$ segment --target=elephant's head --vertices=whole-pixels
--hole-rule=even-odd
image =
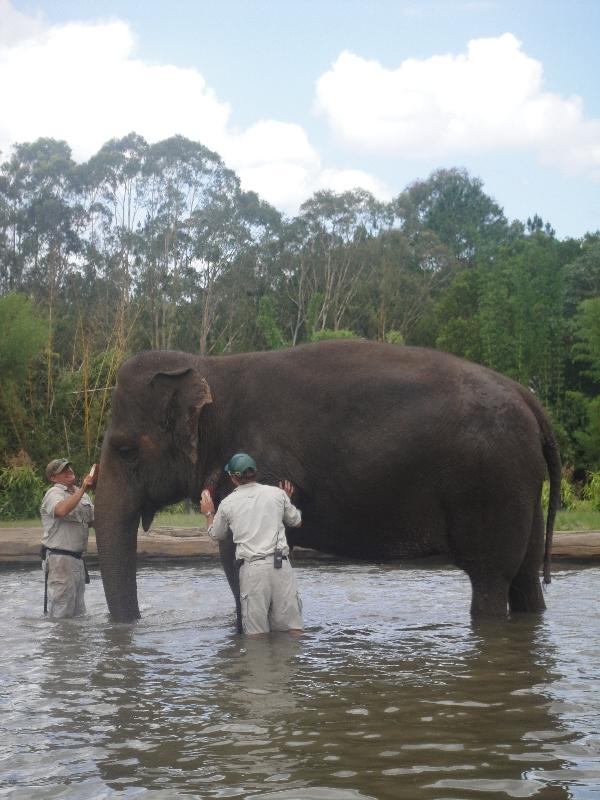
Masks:
[[[127,361],[119,371],[112,404],[112,419],[104,439],[96,498],[95,521],[99,560],[108,607],[113,618],[119,621],[130,621],[139,617],[136,580],[136,553],[138,524],[141,518],[144,529],[148,529],[158,508],[194,494],[201,481],[199,458],[200,415],[203,407],[212,401],[209,385],[198,369],[200,359],[181,353],[156,351],[140,354]]]

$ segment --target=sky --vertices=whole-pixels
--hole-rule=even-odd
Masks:
[[[216,151],[239,176],[244,189],[253,191],[290,216],[318,189],[343,191],[360,186],[386,201],[439,168],[464,167],[513,221],[539,215],[553,226],[559,238],[581,237],[600,228],[600,0],[168,0],[0,0],[0,154],[5,161],[13,144],[46,136],[67,140],[77,161],[85,161],[110,139],[135,131],[151,143],[179,133]]]

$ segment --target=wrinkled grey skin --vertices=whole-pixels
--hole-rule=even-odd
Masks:
[[[206,358],[178,352],[153,351],[138,354],[121,366],[113,399],[112,421],[105,435],[96,498],[96,530],[101,571],[109,610],[114,620],[129,621],[139,617],[136,582],[136,542],[139,519],[147,530],[157,509],[188,496],[197,501],[203,488],[211,487],[218,502],[231,488],[222,467],[237,450],[251,453],[260,467],[259,481],[275,482],[286,477],[298,487],[294,500],[303,513],[303,527],[288,531],[289,543],[350,557],[381,560],[445,554],[468,574],[472,587],[473,615],[506,615],[507,610],[539,612],[545,607],[538,573],[545,553],[541,487],[547,469],[551,480],[551,497],[546,530],[545,578],[549,581],[549,558],[553,521],[559,498],[560,460],[554,436],[544,411],[530,392],[499,374],[441,352],[339,339],[273,352]],[[234,596],[238,590],[230,541],[222,547],[222,559]]]

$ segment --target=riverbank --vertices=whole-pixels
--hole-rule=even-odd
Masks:
[[[150,529],[146,534],[142,531],[138,532],[137,554],[138,562],[185,560],[189,558],[218,558],[218,547],[207,535],[205,530],[192,528],[157,527]],[[39,561],[41,526],[27,528],[0,528],[0,564],[4,563],[25,564]],[[582,532],[554,532],[552,559],[568,559],[586,561],[600,561],[600,531]],[[333,557],[312,550],[302,548],[294,548],[294,559],[310,558],[329,559]],[[91,565],[97,561],[97,550],[95,536],[91,531],[86,559]]]

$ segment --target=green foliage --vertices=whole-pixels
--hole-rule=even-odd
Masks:
[[[482,361],[482,322],[480,316],[481,274],[478,270],[472,269],[458,274],[436,305],[435,313],[439,328],[436,345],[440,349],[477,361]]]
[[[385,334],[385,342],[396,345],[404,345],[405,343],[404,338],[400,332],[396,330],[392,329]]]
[[[311,334],[311,341],[313,342],[331,339],[358,338],[356,334],[353,331],[345,329],[336,330],[328,329],[321,330],[315,331]]]
[[[47,328],[43,318],[24,294],[13,293],[0,298],[0,373],[3,379],[24,380],[30,360],[42,351],[47,337]]]
[[[581,506],[581,502],[576,493],[574,488],[564,476],[561,478],[560,497],[561,508],[565,510],[574,510]],[[549,483],[546,479],[543,484],[542,491],[542,505],[545,509],[548,507],[550,491]]]
[[[31,394],[31,381],[37,367],[47,370],[40,357],[47,337],[47,329],[45,321],[26,296],[12,293],[0,299],[0,374],[2,378],[0,385],[0,451],[14,452],[27,446],[31,430],[30,418]],[[42,402],[47,398],[45,385],[41,390]]]
[[[27,465],[5,467],[0,469],[0,519],[11,520],[39,516],[39,510],[46,487],[31,466]]]
[[[582,373],[591,378],[596,382],[600,384],[600,296],[582,301],[578,308],[574,321],[574,331],[577,341],[574,348],[575,361],[589,365]]]
[[[577,451],[579,464],[589,470],[596,470],[600,464],[600,397],[596,397],[592,400],[584,399],[587,415],[587,419],[582,425],[580,429],[574,431],[572,435],[577,447]]]
[[[266,349],[271,350],[278,349],[286,345],[283,335],[277,324],[276,317],[276,308],[274,299],[270,296],[264,295],[259,302],[259,310],[257,318],[257,325],[261,332],[265,341]]]
[[[569,511],[600,511],[600,472],[588,472],[583,486],[571,484],[564,476],[561,479],[561,509]],[[549,497],[549,482],[546,480],[543,485],[542,492],[542,502],[544,507],[548,507]]]
[[[588,501],[594,510],[600,511],[600,472],[591,472],[587,474],[586,481],[583,490],[583,496],[584,500]]]

